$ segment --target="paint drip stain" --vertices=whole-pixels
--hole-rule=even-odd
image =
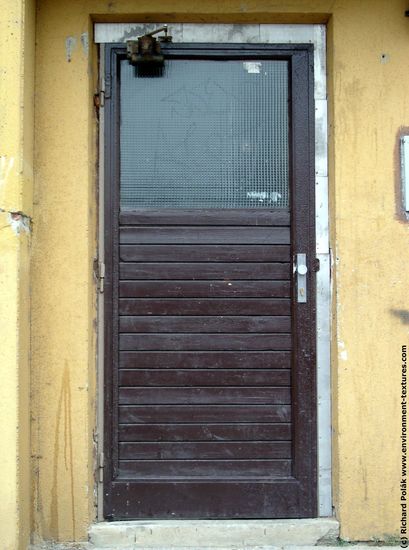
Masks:
[[[54,449],[53,481],[51,491],[50,514],[50,533],[52,537],[59,538],[59,499],[62,495],[59,486],[59,481],[69,479],[71,507],[72,535],[72,540],[76,539],[75,507],[74,486],[73,455],[72,422],[72,413],[71,394],[70,375],[68,365],[65,366],[62,378],[60,394],[58,400]],[[61,477],[61,471],[62,467],[68,474]],[[61,438],[63,441],[63,449],[61,449]]]

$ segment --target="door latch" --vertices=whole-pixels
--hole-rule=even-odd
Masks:
[[[297,303],[307,303],[307,273],[308,271],[306,259],[306,254],[302,253],[298,253],[296,256],[295,267],[295,271],[297,275]]]

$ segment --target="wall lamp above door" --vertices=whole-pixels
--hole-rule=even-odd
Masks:
[[[161,48],[161,42],[172,42],[172,36],[168,35],[168,29],[167,25],[165,25],[140,37],[135,41],[127,41],[127,56],[131,65],[148,67],[162,67],[164,63],[164,57]],[[153,36],[163,31],[165,34],[157,39]]]

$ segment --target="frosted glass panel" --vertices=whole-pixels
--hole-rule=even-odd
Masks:
[[[288,65],[286,61],[245,61],[167,60],[162,76],[138,75],[137,70],[126,61],[121,63],[120,180],[121,208],[149,207],[156,208],[286,208],[289,204],[288,145]]]

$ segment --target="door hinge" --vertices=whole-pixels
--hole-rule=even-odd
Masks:
[[[101,89],[103,91],[104,95],[104,99],[110,99],[111,97],[111,76],[110,74],[106,74],[102,84]]]
[[[110,99],[111,87],[111,80],[110,75],[106,75],[104,79],[101,79],[98,91],[94,95],[94,105],[98,111],[105,106],[105,101]]]
[[[100,454],[99,452],[98,467],[98,481],[101,483],[103,483],[104,475],[104,454],[102,451]]]
[[[104,80],[101,81],[98,91],[94,95],[94,105],[98,110],[104,107],[106,100],[110,99],[111,85],[111,78],[107,75]]]
[[[99,288],[99,292],[103,293],[104,291],[105,270],[105,263],[103,262],[99,262],[98,265],[98,274]]]

